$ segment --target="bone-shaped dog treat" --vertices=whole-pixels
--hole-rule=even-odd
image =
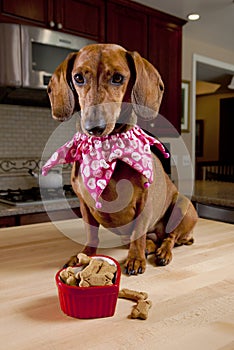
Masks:
[[[117,267],[113,265],[110,265],[107,261],[103,261],[99,271],[97,272],[103,274],[104,274],[108,272],[109,273],[113,273],[113,274],[117,271]]]
[[[75,276],[75,272],[73,268],[72,267],[68,267],[66,270],[62,270],[60,273],[60,276],[61,278],[66,284],[75,286],[76,284],[77,286],[77,280]]]
[[[83,253],[79,253],[77,256],[79,264],[86,265],[88,265],[90,263],[91,259],[90,257]]]
[[[139,318],[145,320],[146,320],[148,316],[148,312],[152,305],[152,302],[149,300],[138,300],[137,304],[133,306],[133,308],[130,317],[134,319]]]
[[[91,275],[98,273],[101,267],[103,262],[100,260],[95,259],[91,259],[91,260],[88,266],[84,268],[81,272],[78,273],[78,276],[76,275],[77,278],[85,278]]]
[[[81,276],[81,280],[79,284],[80,287],[99,286],[110,285],[114,284],[112,282],[114,276],[112,273],[108,273],[102,274],[96,273],[98,274],[92,274],[85,278]]]
[[[68,277],[66,281],[66,284],[74,286],[78,285],[77,284],[77,278],[76,280],[75,276],[72,276],[72,275]]]
[[[120,290],[118,296],[120,298],[124,298],[136,301],[143,300],[147,299],[148,298],[148,294],[145,292],[140,292],[124,288],[125,289]]]

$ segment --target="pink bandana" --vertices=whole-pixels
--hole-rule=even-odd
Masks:
[[[145,133],[140,127],[134,126],[131,130],[123,133],[98,137],[94,136],[90,137],[84,134],[77,132],[74,136],[72,140],[67,142],[55,152],[42,168],[42,175],[46,175],[51,168],[58,164],[71,163],[78,161],[80,165],[81,174],[84,182],[90,194],[96,202],[96,207],[101,209],[101,203],[97,201],[108,184],[114,171],[118,159],[128,164],[137,171],[146,177],[147,181],[144,187],[148,187],[153,181],[152,161],[150,145],[155,145],[163,154],[166,159],[169,156],[164,147],[159,141]]]

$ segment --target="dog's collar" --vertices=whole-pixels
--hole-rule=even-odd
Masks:
[[[76,161],[80,162],[80,167],[82,178],[88,190],[92,197],[96,202],[96,207],[101,209],[101,204],[98,200],[104,190],[108,184],[114,171],[118,159],[126,163],[143,175],[147,179],[144,185],[146,188],[153,182],[153,169],[150,145],[155,145],[163,154],[166,159],[169,156],[164,147],[158,140],[148,135],[139,126],[135,126],[126,132],[117,134],[98,137],[94,136],[90,137],[84,134],[77,132],[74,136],[72,140],[67,142],[54,153],[42,168],[42,175],[46,175],[51,168],[59,164],[72,163]]]

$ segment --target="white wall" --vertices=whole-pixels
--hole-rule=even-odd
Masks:
[[[182,64],[182,79],[187,80],[191,82],[190,87],[192,93],[192,89],[193,63],[193,55],[195,54],[205,56],[209,58],[221,61],[230,64],[234,65],[234,51],[228,51],[216,46],[213,46],[207,43],[200,41],[196,40],[192,37],[186,32],[186,24],[183,29]],[[182,133],[183,139],[191,155],[192,151],[192,134],[194,131],[194,124],[191,117],[193,99],[192,101],[192,94],[190,93],[191,98],[190,99],[190,132],[186,133]]]

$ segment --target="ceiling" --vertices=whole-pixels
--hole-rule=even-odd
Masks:
[[[212,66],[201,62],[197,62],[197,80],[199,81],[203,81],[218,84],[221,86],[214,92],[217,93],[229,93],[234,92],[234,90],[230,90],[227,86],[230,84],[233,74],[234,76],[234,71],[229,70],[221,68],[216,66]]]
[[[187,15],[195,12],[200,14],[200,19],[194,22],[190,21],[185,25],[183,30],[196,39],[222,48],[230,51],[234,51],[234,42],[233,38],[234,32],[234,0],[134,0],[134,1],[162,11],[187,20]]]
[[[187,15],[194,12],[200,14],[200,19],[197,21],[188,21],[186,25],[183,28],[183,32],[198,41],[206,42],[211,45],[230,51],[234,51],[234,0],[134,0],[134,1],[159,10],[183,19],[187,19]],[[220,92],[229,92],[234,90],[228,90],[225,88],[230,82],[231,78],[234,73],[233,71],[228,71],[222,68],[207,65],[203,63],[199,63],[197,67],[197,80],[202,80],[221,84]]]

